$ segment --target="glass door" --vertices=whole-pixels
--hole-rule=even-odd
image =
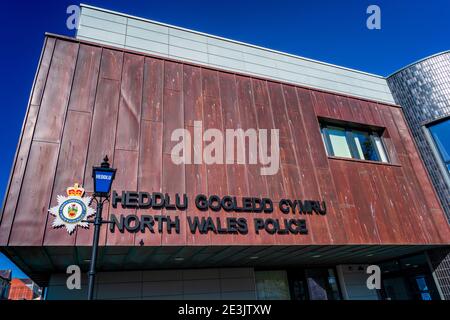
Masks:
[[[440,297],[430,270],[425,257],[422,253],[417,255],[411,256],[383,263],[381,266],[382,272],[383,296],[385,299],[392,300],[439,300]]]
[[[294,300],[340,300],[341,298],[334,269],[330,268],[309,268],[311,269],[289,270],[288,274],[291,297]]]
[[[304,270],[303,269],[300,269],[296,270],[289,270],[288,274],[289,284],[291,299],[294,300],[309,300],[308,291],[308,287],[306,282]]]
[[[421,300],[432,300],[432,295],[430,291],[429,286],[427,283],[426,277],[423,275],[418,276],[414,277],[415,282],[417,286],[416,286],[418,290],[418,294],[420,295]]]

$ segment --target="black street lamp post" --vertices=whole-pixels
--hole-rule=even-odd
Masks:
[[[102,218],[102,214],[103,204],[109,200],[112,183],[115,177],[116,169],[110,167],[107,156],[106,155],[100,167],[93,167],[92,175],[94,182],[94,187],[93,200],[97,202],[97,207],[94,222],[94,230],[93,247],[90,264],[88,290],[88,300],[93,300],[96,267],[96,263],[98,252],[99,238],[101,225],[104,223],[109,223],[109,221],[104,221]]]

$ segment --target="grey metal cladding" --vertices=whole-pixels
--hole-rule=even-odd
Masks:
[[[411,129],[412,133],[431,178],[440,199],[448,220],[450,223],[450,188],[446,181],[444,174],[439,167],[439,160],[434,156],[433,147],[429,142],[423,129],[424,124],[439,119],[450,116],[450,52],[447,51],[421,60],[406,67],[398,71],[387,78],[388,84],[393,94],[396,103],[403,107],[404,114]]]

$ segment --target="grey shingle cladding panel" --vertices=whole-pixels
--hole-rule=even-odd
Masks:
[[[427,140],[425,133],[423,129],[424,123],[429,123],[436,120],[450,116],[450,50],[421,60],[406,67],[393,74],[387,79],[396,102],[402,106],[405,116],[417,145],[431,178],[440,199],[448,220],[450,223],[450,189],[442,172],[439,168],[438,160],[433,154],[432,148]]]
[[[160,56],[167,57],[232,71],[264,77],[310,87],[356,96],[373,100],[390,103],[395,103],[384,77],[370,74],[279,52],[185,29],[81,4],[82,8],[77,38],[130,49]]]

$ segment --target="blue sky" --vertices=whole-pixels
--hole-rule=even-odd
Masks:
[[[28,276],[24,273],[13,264],[4,254],[0,253],[0,269],[2,270],[7,269],[11,269],[13,270],[12,275],[13,278],[25,278]]]
[[[360,70],[382,75],[388,75],[404,65],[434,53],[450,49],[450,0],[417,1],[398,0],[394,1],[362,0],[259,1],[255,0],[243,1],[194,1],[169,0],[163,1],[140,0],[116,1],[86,0],[85,3],[229,38]],[[0,16],[2,27],[2,49],[0,53],[0,109],[1,113],[0,140],[2,147],[0,167],[0,193],[3,199],[9,175],[44,37],[44,31],[71,36],[75,33],[66,29],[66,7],[79,2],[62,0],[48,1],[9,1],[3,2]],[[366,25],[366,9],[371,3],[381,7],[381,30],[367,30]],[[0,269],[5,261],[0,256]]]

